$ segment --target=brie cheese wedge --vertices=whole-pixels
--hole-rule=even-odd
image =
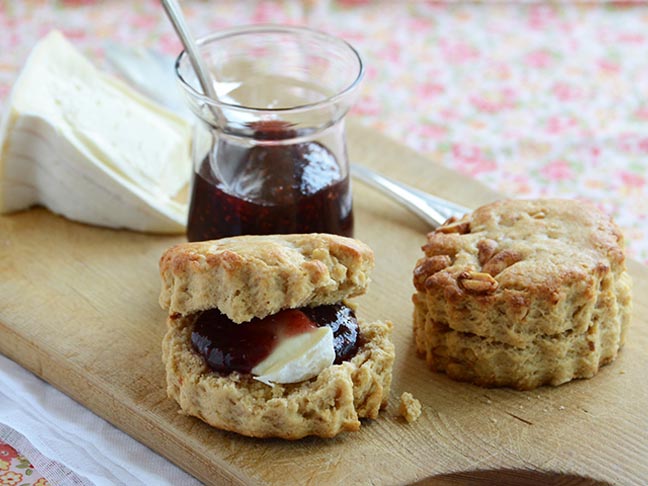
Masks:
[[[325,326],[300,334],[284,338],[276,347],[270,355],[252,369],[252,373],[255,379],[271,386],[275,383],[295,383],[307,380],[316,376],[323,370],[332,365],[335,359],[335,352],[332,328]]]
[[[70,219],[103,226],[164,233],[183,233],[186,222],[187,204],[175,198],[188,182],[191,172],[190,152],[191,128],[183,119],[142,96],[116,78],[100,72],[58,32],[54,31],[36,44],[12,90],[0,126],[0,213],[17,211],[36,205],[42,205]]]

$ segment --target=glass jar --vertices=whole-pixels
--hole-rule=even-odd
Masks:
[[[343,40],[305,28],[276,26],[257,26],[223,31],[198,40],[199,48],[213,77],[218,102],[204,95],[185,52],[176,61],[176,71],[190,108],[198,116],[193,147],[194,174],[187,230],[188,240],[197,241],[246,234],[325,232],[351,236],[353,231],[353,216],[349,169],[345,136],[344,117],[352,105],[363,71],[362,61],[355,49]]]

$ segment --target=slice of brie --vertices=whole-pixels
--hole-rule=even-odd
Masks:
[[[191,128],[182,118],[148,100],[117,79],[99,71],[72,46],[59,32],[52,32],[35,46],[11,92],[0,127],[0,213],[12,212],[39,204],[71,219],[97,225],[154,232],[174,233],[183,231],[186,222],[187,204],[173,199],[187,183],[191,173],[190,151]]]
[[[335,359],[335,353],[332,328],[326,326],[317,328],[311,331],[283,339],[266,359],[252,368],[252,373],[256,379],[271,386],[275,383],[295,383],[307,380],[316,376],[323,370],[332,365]]]

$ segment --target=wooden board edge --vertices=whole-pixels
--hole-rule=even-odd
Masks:
[[[110,386],[102,387],[84,375],[81,368],[70,364],[69,360],[55,352],[44,353],[33,345],[30,340],[22,336],[0,321],[0,332],[5,338],[0,343],[0,352],[4,355],[66,395],[142,444],[171,462],[190,475],[207,484],[222,484],[247,486],[257,484],[252,478],[238,474],[234,474],[226,461],[215,465],[206,460],[174,439],[172,434],[165,432],[158,422],[146,418],[147,411],[143,409],[136,413],[138,407],[134,404],[125,403],[109,393]],[[138,430],[146,430],[148,435],[142,434]],[[25,353],[26,349],[32,349],[33,353]],[[68,379],[58,378],[64,376]]]

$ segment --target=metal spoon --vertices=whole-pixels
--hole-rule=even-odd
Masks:
[[[214,85],[213,78],[203,61],[197,46],[188,28],[186,21],[176,0],[160,0],[166,13],[182,43],[187,54],[205,95],[217,103],[219,100]],[[217,107],[212,104],[209,108],[220,118],[221,114]]]
[[[357,179],[381,191],[412,212],[431,226],[435,228],[441,225],[449,218],[453,216],[460,216],[471,211],[469,209],[434,196],[397,181],[381,175],[363,166],[353,163],[351,167],[351,174]]]

